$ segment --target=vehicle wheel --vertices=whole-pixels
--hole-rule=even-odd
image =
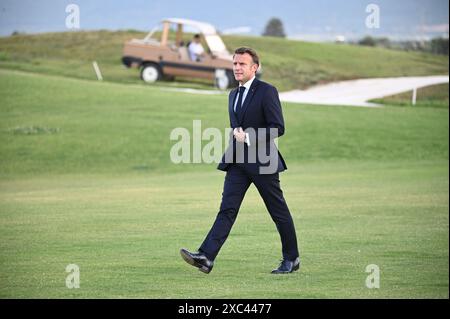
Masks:
[[[235,88],[239,86],[239,82],[237,81],[236,80],[232,71],[227,71],[227,75],[229,79],[229,86],[227,87],[231,88]]]
[[[228,70],[218,69],[215,73],[215,86],[221,90],[225,90],[231,87],[238,86],[236,85],[237,81],[235,81],[234,76],[232,72]]]
[[[149,83],[153,83],[161,79],[162,75],[161,69],[160,68],[157,64],[151,63],[147,63],[142,66],[141,71],[141,78],[144,82]]]

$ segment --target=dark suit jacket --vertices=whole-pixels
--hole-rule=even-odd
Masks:
[[[283,158],[277,148],[273,139],[283,135],[285,130],[280,100],[276,88],[269,84],[255,78],[243,103],[241,111],[237,117],[233,108],[238,91],[237,88],[231,91],[229,95],[229,107],[230,127],[233,129],[241,126],[245,132],[249,133],[250,147],[245,143],[240,143],[235,140],[231,131],[229,145],[222,158],[221,162],[218,166],[218,169],[226,171],[231,164],[241,166],[248,174],[256,175],[265,174],[272,174],[284,171],[287,167]]]

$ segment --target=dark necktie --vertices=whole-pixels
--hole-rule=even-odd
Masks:
[[[238,100],[236,106],[235,112],[238,116],[240,112],[242,107],[242,101],[244,92],[246,88],[244,86],[240,86],[242,87],[239,87]]]

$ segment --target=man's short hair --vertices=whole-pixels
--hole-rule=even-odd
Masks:
[[[234,59],[234,55],[239,54],[245,54],[245,53],[249,54],[252,58],[253,63],[259,65],[259,58],[256,52],[256,51],[251,48],[247,47],[240,47],[235,50],[233,57]]]
[[[199,39],[200,39],[200,35],[199,34],[195,34],[194,37],[194,38]]]

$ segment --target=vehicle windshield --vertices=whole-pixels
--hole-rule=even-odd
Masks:
[[[206,41],[212,53],[221,54],[228,54],[228,50],[227,50],[225,45],[222,40],[218,35],[206,35],[205,37],[205,41]]]

